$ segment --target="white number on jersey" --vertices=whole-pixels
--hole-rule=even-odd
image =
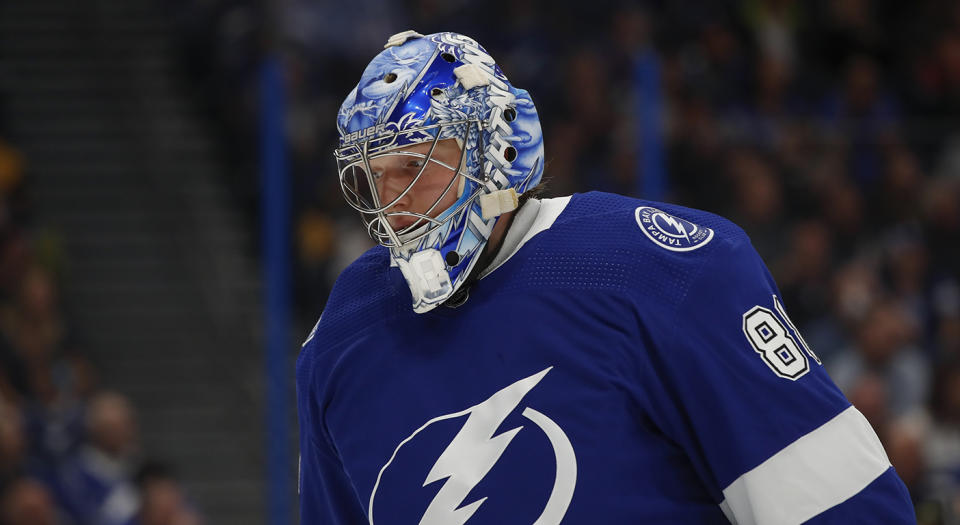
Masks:
[[[758,305],[743,314],[743,332],[751,345],[771,370],[780,377],[796,381],[810,370],[807,354],[820,364],[820,360],[804,341],[774,294],[773,298],[774,308],[782,316],[783,322],[772,310]],[[790,325],[799,340],[799,345],[785,325]]]

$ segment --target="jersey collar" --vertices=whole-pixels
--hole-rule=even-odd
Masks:
[[[492,262],[481,273],[479,278],[482,279],[492,273],[506,262],[521,249],[524,244],[539,233],[550,228],[568,204],[571,198],[570,196],[556,198],[544,199],[530,199],[517,211],[512,223],[506,233],[502,244]]]

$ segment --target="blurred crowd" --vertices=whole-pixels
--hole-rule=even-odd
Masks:
[[[644,162],[638,113],[642,96],[659,96],[666,192],[661,199],[719,213],[743,226],[775,276],[790,314],[839,386],[871,421],[914,499],[921,524],[960,523],[960,3],[948,0],[712,0],[625,2],[413,0],[354,0],[348,10],[338,3],[290,0],[280,15],[280,49],[287,76],[288,132],[296,202],[297,297],[306,323],[316,320],[338,271],[369,246],[358,219],[341,201],[332,154],[336,111],[367,63],[391,34],[412,28],[424,33],[449,30],[470,34],[484,44],[514,83],[531,91],[544,124],[549,194],[604,190],[636,195],[658,167]],[[249,145],[256,138],[256,79],[262,18],[252,2],[182,2],[176,15],[187,62],[227,140]],[[256,194],[256,157],[234,157],[237,194],[252,205]],[[640,88],[651,67],[660,79],[658,90]]]
[[[30,200],[28,159],[16,148],[14,134],[4,117],[5,102],[0,91],[0,525],[200,525],[200,517],[182,494],[179,483],[166,465],[144,460],[140,452],[135,412],[129,400],[121,394],[101,388],[96,368],[82,345],[58,290],[67,268],[56,235],[34,224]]]

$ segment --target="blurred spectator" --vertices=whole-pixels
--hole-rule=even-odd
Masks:
[[[929,248],[936,261],[939,268],[951,274],[956,278],[960,280],[960,243],[950,241],[960,238],[960,179],[955,172],[951,177],[943,176],[933,179],[924,190],[922,209],[924,220],[925,234]]]
[[[908,484],[916,505],[919,524],[952,524],[960,521],[960,361],[950,361],[937,369],[933,386],[929,412],[914,414],[906,418],[901,428],[890,439],[897,448],[891,460],[897,459],[901,464],[893,463],[899,474],[901,466],[912,482]],[[918,438],[920,447],[920,457],[915,457],[914,443]],[[921,468],[916,473],[914,462],[920,463]],[[908,452],[908,458],[903,458],[901,452]]]
[[[891,393],[886,381],[882,376],[872,372],[865,372],[857,378],[847,392],[848,399],[867,419],[878,434],[884,434],[890,419],[890,412],[889,407]]]
[[[868,55],[855,55],[849,59],[844,72],[844,85],[828,96],[822,111],[830,126],[841,129],[850,140],[850,172],[853,180],[862,190],[870,190],[878,181],[882,173],[882,163],[884,148],[894,144],[897,137],[898,106],[892,96],[883,90],[876,60]]]
[[[50,465],[45,463],[32,453],[28,444],[24,418],[18,406],[5,404],[0,401],[0,491],[8,484],[21,477],[28,476],[50,484],[54,480],[55,474]]]
[[[865,231],[863,197],[854,184],[847,180],[837,178],[822,181],[819,187],[819,194],[823,216],[833,234],[835,249],[842,258],[851,258],[860,247]]]
[[[890,424],[884,431],[884,446],[891,463],[907,487],[916,504],[928,491],[925,460],[923,452],[924,442],[926,435],[926,422],[920,417],[906,417]]]
[[[70,459],[61,467],[59,478],[64,507],[78,523],[93,525],[127,524],[133,520],[139,506],[139,500],[132,481],[134,461],[139,450],[136,424],[133,409],[128,400],[121,395],[113,392],[103,392],[90,399],[85,420],[89,443],[85,444],[76,456]]]
[[[894,391],[897,395],[887,395],[887,411],[894,417],[901,416],[922,406],[929,388],[929,371],[922,353],[914,346],[915,330],[901,306],[886,298],[873,304],[855,330],[854,348],[845,352],[826,364],[831,377],[844,392],[850,394],[866,374],[875,374],[882,382],[889,393]]]
[[[775,276],[786,303],[791,305],[791,317],[798,326],[806,326],[809,321],[815,319],[828,309],[830,304],[830,274],[834,261],[831,230],[820,220],[810,219],[793,225],[788,238],[789,246],[779,258],[771,261],[771,269]]]
[[[931,400],[931,411],[933,418],[933,425],[926,443],[925,456],[932,476],[941,484],[946,483],[960,490],[960,362],[953,361],[937,369]]]
[[[60,308],[57,288],[51,275],[38,265],[28,265],[23,271],[15,299],[3,312],[0,321],[3,331],[11,340],[24,374],[28,397],[25,406],[33,454],[52,464],[57,463],[77,448],[82,437],[82,401],[92,387],[93,373],[87,360],[71,348],[66,322]]]
[[[730,156],[727,173],[735,192],[734,199],[729,203],[732,207],[727,215],[741,226],[750,236],[752,242],[759,252],[769,254],[778,254],[783,250],[784,236],[782,232],[784,226],[782,222],[784,210],[783,188],[780,179],[768,160],[751,151],[743,150],[738,153]]]
[[[20,414],[14,407],[0,404],[0,486],[4,485],[7,477],[14,477],[21,473],[22,459],[26,452],[26,442],[23,430],[23,422]]]
[[[794,0],[754,0],[742,2],[748,23],[754,32],[754,39],[761,53],[766,59],[783,64],[792,64],[796,59],[797,47],[796,38],[799,25],[802,21],[802,3]]]
[[[914,154],[904,147],[897,147],[889,151],[885,158],[883,179],[872,195],[871,210],[871,222],[877,226],[889,227],[916,220],[920,215],[920,193],[923,187],[924,179],[918,160]]]
[[[166,466],[160,463],[146,463],[139,471],[135,478],[141,494],[141,505],[137,517],[136,525],[202,525],[202,520],[187,500],[177,480]]]
[[[951,360],[960,357],[960,285],[957,280],[948,277],[941,280],[935,284],[931,292],[931,297],[933,317],[933,341],[932,346],[938,350],[935,357],[945,360]]]
[[[1,319],[3,331],[11,340],[26,368],[31,396],[43,402],[51,402],[58,395],[50,370],[63,347],[66,339],[66,328],[59,311],[57,293],[51,278],[43,269],[33,266],[24,271],[17,292],[16,302],[5,311]]]
[[[60,525],[64,523],[58,516],[49,491],[39,482],[26,478],[22,478],[13,482],[7,489],[0,500],[0,517],[5,525]]]
[[[22,183],[24,159],[18,150],[3,141],[2,137],[0,137],[0,194],[5,195],[9,195]]]

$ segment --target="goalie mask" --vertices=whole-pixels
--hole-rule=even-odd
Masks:
[[[474,39],[454,33],[439,33],[425,36],[409,31],[391,37],[384,50],[369,63],[360,81],[341,106],[337,121],[341,146],[335,151],[341,188],[349,205],[359,211],[371,238],[390,249],[391,263],[399,267],[411,290],[415,312],[425,313],[448,299],[467,279],[485,248],[498,216],[516,208],[518,195],[540,183],[543,167],[542,135],[536,109],[527,92],[512,86],[487,52]],[[393,173],[389,182],[385,180],[388,168]]]

